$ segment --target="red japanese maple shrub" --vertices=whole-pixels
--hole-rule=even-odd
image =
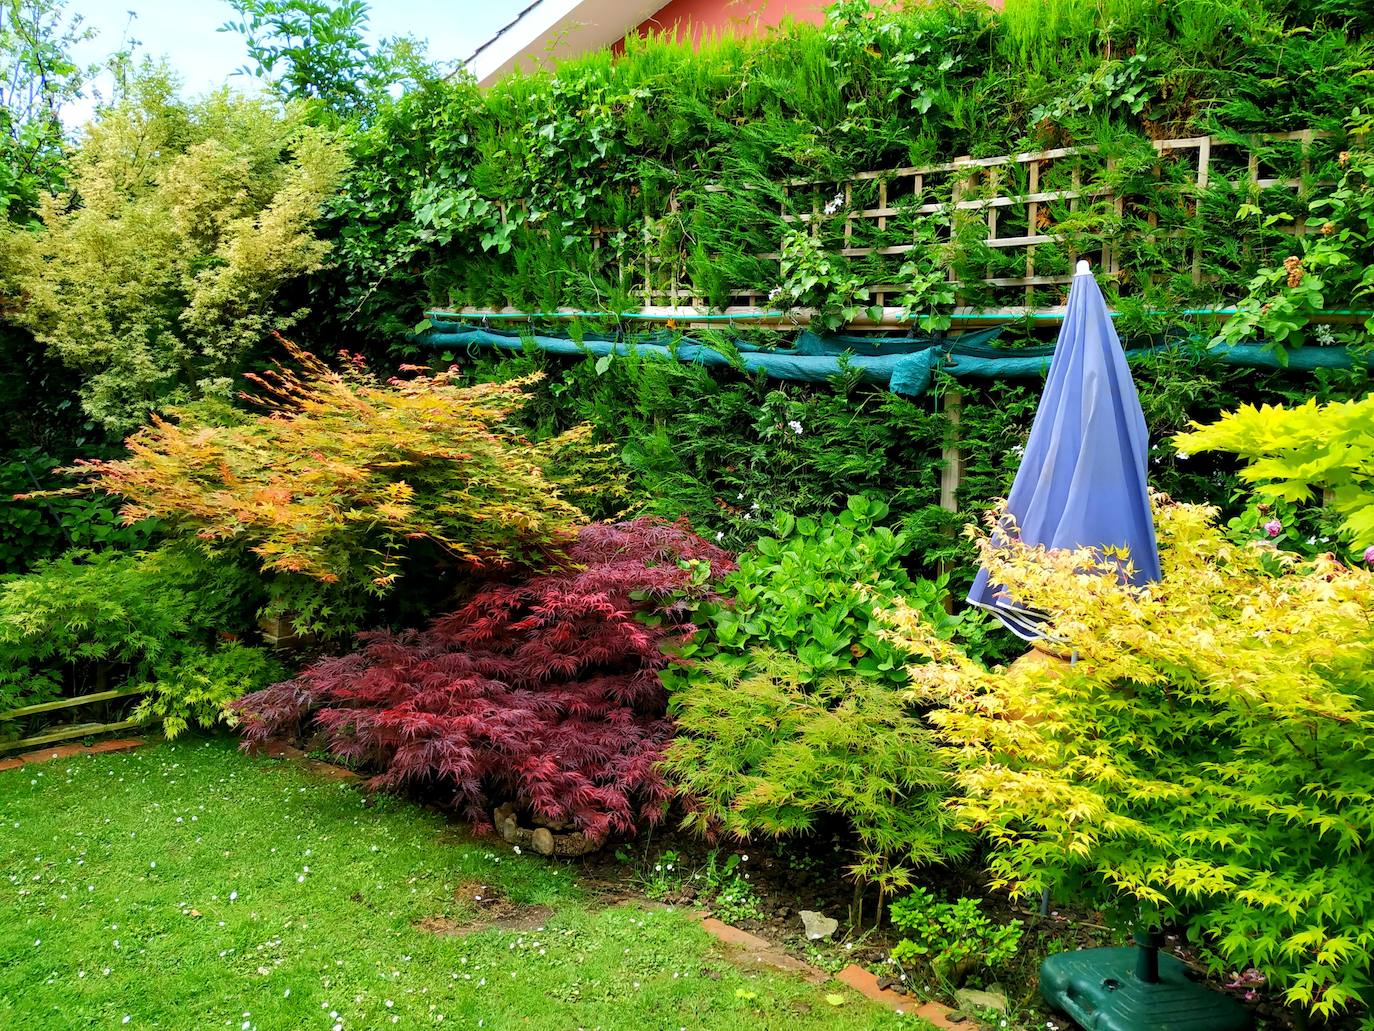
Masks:
[[[549,822],[570,821],[594,840],[660,820],[672,793],[657,768],[673,729],[658,671],[668,662],[662,645],[696,630],[691,620],[696,601],[713,595],[715,581],[734,567],[728,554],[692,533],[687,524],[645,518],[618,524],[585,526],[568,554],[574,566],[516,583],[490,583],[460,608],[423,630],[361,634],[362,651],[318,661],[297,677],[235,702],[248,745],[275,736],[325,732],[331,751],[377,772],[373,783],[386,788],[411,787],[444,794],[478,826],[488,825],[490,805],[512,798]]]

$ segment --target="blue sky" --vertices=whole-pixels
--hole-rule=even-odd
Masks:
[[[156,56],[167,56],[184,79],[187,93],[202,93],[226,82],[246,60],[240,36],[216,30],[235,13],[223,0],[70,0],[67,10],[79,14],[100,33],[95,41],[85,45],[80,57],[89,62],[116,48],[126,36],[141,41],[141,52]],[[429,42],[429,55],[442,61],[463,59],[528,4],[528,0],[373,0],[370,22],[371,39],[408,34]],[[88,106],[70,113],[70,121],[80,124],[90,112]]]

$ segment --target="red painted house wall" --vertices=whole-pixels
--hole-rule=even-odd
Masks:
[[[730,32],[739,35],[750,35],[763,27],[776,25],[786,18],[801,22],[822,23],[824,9],[833,0],[670,0],[660,10],[640,24],[635,31],[640,35],[656,32],[674,31],[678,39],[690,38],[694,44],[705,34],[709,36]],[[619,53],[623,44],[617,43],[613,48]]]

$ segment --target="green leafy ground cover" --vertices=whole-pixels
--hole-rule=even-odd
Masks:
[[[865,1004],[851,991],[733,968],[688,915],[593,902],[580,891],[571,868],[509,853],[506,846],[469,838],[430,812],[389,796],[368,797],[349,785],[321,779],[289,763],[242,756],[228,740],[186,739],[129,753],[67,760],[0,773],[0,1028],[147,1028],[347,1029],[396,1027],[672,1029],[920,1027],[922,1022]],[[521,929],[439,935],[417,924],[468,931],[483,919],[482,886],[506,900],[503,910],[520,918],[519,905],[548,907]]]

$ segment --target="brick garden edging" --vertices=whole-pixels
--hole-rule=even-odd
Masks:
[[[911,1013],[942,1029],[962,1029],[968,1031],[978,1027],[977,1023],[968,1018],[958,1021],[949,1019],[956,1011],[941,1003],[930,1001],[924,1002],[879,986],[877,975],[855,964],[850,964],[836,975],[838,980],[862,994],[867,998],[900,1013]]]
[[[788,954],[770,942],[760,937],[711,917],[698,915],[698,921],[703,928],[721,942],[740,952],[739,956],[733,957],[737,966],[768,967],[778,970],[799,975],[812,984],[820,984],[830,979],[829,975],[817,968]]]
[[[765,966],[800,975],[811,984],[821,984],[831,979],[831,975],[786,953],[782,949],[763,938],[708,916],[698,916],[700,925],[722,943],[742,953],[749,966]],[[868,999],[901,1014],[914,1014],[938,1028],[954,1031],[972,1031],[978,1024],[966,1019],[962,1022],[949,1019],[954,1010],[937,1002],[925,1002],[879,987],[877,977],[857,964],[850,964],[834,978]]]
[[[143,738],[117,738],[98,742],[92,745],[64,744],[49,748],[39,749],[0,760],[0,771],[15,769],[25,765],[37,764],[84,755],[94,755],[131,750],[147,743]]]
[[[353,770],[310,757],[305,751],[280,739],[271,739],[252,749],[250,754],[294,761],[303,768],[326,778],[341,781],[356,781],[361,779],[360,775]]]

